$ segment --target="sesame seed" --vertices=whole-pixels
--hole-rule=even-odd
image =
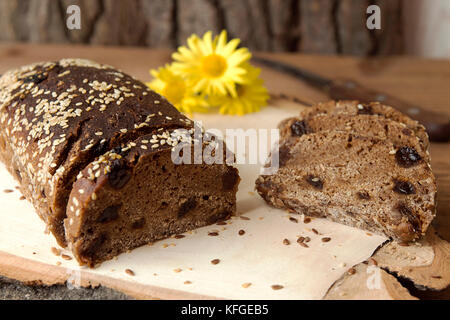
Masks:
[[[103,132],[96,132],[95,135],[100,136],[104,135],[103,134]]]
[[[125,133],[127,132],[127,130],[125,127],[124,129],[120,129],[120,132]]]
[[[148,149],[146,145],[141,145],[141,147],[142,149],[147,150]]]

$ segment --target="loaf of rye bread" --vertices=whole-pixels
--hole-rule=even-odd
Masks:
[[[19,182],[24,195],[33,205],[61,246],[71,246],[79,262],[90,266],[137,246],[225,218],[235,211],[235,195],[239,181],[237,170],[225,164],[188,164],[174,165],[171,160],[171,151],[180,141],[194,145],[195,139],[188,139],[195,124],[176,110],[167,100],[150,90],[142,83],[112,67],[81,59],[64,59],[59,61],[34,64],[6,72],[0,79],[0,158],[8,170]]]
[[[342,223],[385,235],[404,242],[415,240],[425,233],[435,214],[436,183],[430,167],[428,149],[428,138],[422,126],[392,108],[377,104],[363,105],[353,101],[323,103],[313,107],[298,117],[285,120],[279,126],[281,133],[279,153],[280,168],[275,175],[261,176],[256,180],[256,190],[271,205],[307,215],[323,217]],[[358,113],[359,110],[371,111]]]

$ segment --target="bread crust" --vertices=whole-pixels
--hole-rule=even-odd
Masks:
[[[376,104],[370,104],[370,112],[358,114],[358,102],[330,102],[313,107],[300,116],[284,120],[279,125],[281,132],[279,155],[280,168],[276,174],[259,177],[256,182],[256,190],[270,205],[307,215],[322,217],[391,237],[402,242],[413,241],[423,236],[435,215],[436,205],[436,181],[431,169],[427,147],[428,139],[421,126],[390,108]]]
[[[97,158],[118,147],[159,130],[190,129],[194,127],[193,122],[182,114],[165,99],[151,90],[144,84],[130,76],[112,67],[81,59],[63,59],[59,61],[36,63],[6,72],[0,79],[0,159],[12,175],[19,181],[23,194],[34,206],[38,214],[45,222],[61,246],[67,246],[64,220],[67,216],[67,204],[77,175]]]

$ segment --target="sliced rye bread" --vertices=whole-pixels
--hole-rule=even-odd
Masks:
[[[143,136],[121,147],[116,148],[106,153],[88,165],[78,176],[69,198],[67,216],[64,222],[67,240],[75,257],[81,265],[92,267],[121,253],[146,244],[229,218],[236,210],[236,194],[240,178],[237,169],[223,164],[175,164],[171,159],[174,142],[190,145],[193,157],[195,139],[177,133],[177,130],[167,130]],[[203,142],[204,152],[210,142]]]
[[[256,182],[256,190],[271,205],[311,216],[328,218],[333,221],[364,229],[376,233],[383,234],[403,242],[415,240],[425,233],[435,214],[436,182],[422,147],[417,139],[408,139],[403,146],[397,146],[389,139],[379,139],[372,137],[367,137],[344,131],[324,131],[304,135],[296,139],[282,140],[280,146],[280,168],[276,174],[259,177]]]
[[[406,124],[389,119],[379,115],[368,115],[364,114],[360,115],[336,114],[326,115],[328,114],[318,114],[307,117],[302,120],[295,118],[289,118],[281,122],[279,126],[281,140],[295,140],[305,134],[315,133],[323,131],[349,131],[356,135],[382,139],[387,139],[393,142],[394,146],[400,147],[406,144],[414,143],[420,140]],[[429,151],[420,143],[426,160],[429,160]]]
[[[280,132],[282,139],[288,135],[292,135],[293,131],[302,131],[301,123],[297,124],[297,128],[288,128],[297,121],[306,121],[310,118],[320,114],[333,116],[338,115],[347,115],[351,116],[360,115],[378,115],[378,116],[405,124],[408,129],[412,130],[419,139],[425,151],[428,149],[429,143],[429,139],[425,129],[421,124],[395,109],[389,106],[375,102],[367,104],[362,104],[357,101],[331,101],[324,103],[319,103],[301,112],[299,117],[289,118],[283,121],[279,124]]]

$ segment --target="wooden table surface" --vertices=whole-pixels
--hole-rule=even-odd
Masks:
[[[431,110],[435,110],[450,115],[450,60],[433,60],[410,57],[393,57],[366,59],[362,58],[295,54],[263,54],[268,57],[281,60],[306,69],[329,78],[351,78],[370,88],[388,93]],[[86,58],[103,63],[112,65],[144,81],[150,80],[149,69],[158,67],[170,61],[170,52],[163,50],[153,50],[142,48],[99,47],[87,46],[63,45],[35,45],[12,43],[2,43],[0,47],[0,74],[11,68],[38,61],[53,60],[61,58],[73,57]],[[432,167],[438,181],[438,215],[435,221],[435,226],[441,236],[450,241],[450,143],[442,144],[433,143],[431,147]],[[295,96],[307,102],[317,102],[329,100],[326,95],[300,81],[274,71],[263,68],[262,75],[270,92],[276,94],[283,93],[289,96]]]

